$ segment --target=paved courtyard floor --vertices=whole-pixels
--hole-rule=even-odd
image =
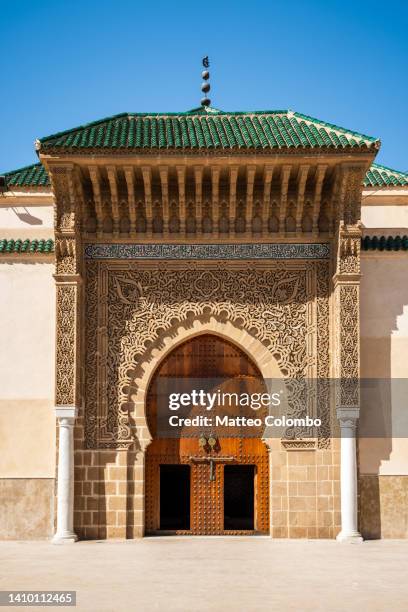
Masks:
[[[332,611],[408,611],[408,541],[373,541],[357,545],[339,544],[334,541],[288,541],[254,537],[250,538],[201,537],[179,538],[165,537],[122,542],[82,542],[71,545],[56,546],[46,542],[1,542],[0,547],[0,590],[77,590],[77,610],[94,611],[186,612],[217,611],[251,612],[262,611]],[[17,607],[12,610],[25,610],[29,608]]]

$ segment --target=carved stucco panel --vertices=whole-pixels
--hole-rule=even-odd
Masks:
[[[289,266],[274,264],[262,267],[245,266],[230,269],[223,264],[211,264],[195,267],[179,266],[175,269],[163,267],[145,268],[141,265],[89,262],[87,266],[86,399],[86,447],[126,447],[132,439],[132,403],[130,398],[134,392],[134,382],[150,348],[158,343],[163,334],[170,334],[179,326],[198,319],[202,321],[214,317],[218,320],[226,320],[243,329],[263,343],[277,361],[283,375],[290,378],[313,376],[319,371],[328,375],[328,354],[322,358],[322,364],[318,365],[317,342],[322,342],[326,350],[328,344],[323,336],[328,336],[328,262],[317,262]],[[305,409],[299,398],[295,409],[298,414],[304,413]],[[316,288],[318,284],[320,313],[316,311]],[[319,341],[316,335],[320,322]]]
[[[340,233],[338,250],[337,267],[338,274],[360,274],[360,260],[361,238],[361,231],[358,227],[353,234],[357,235],[349,235],[345,232]]]
[[[359,406],[359,284],[340,284],[336,289],[338,302],[339,318],[338,339],[339,361],[338,381],[336,397],[336,406]]]
[[[76,317],[77,287],[72,284],[59,284],[57,287],[57,308],[56,312],[57,330],[56,357],[56,405],[75,405],[75,359],[76,355],[75,346],[76,332],[75,334]]]
[[[359,405],[359,377],[360,373],[359,352],[360,335],[359,312],[361,227],[360,222],[353,225],[348,226],[341,224],[338,230],[337,245],[337,257],[335,262],[334,291],[335,350],[334,360],[336,383],[335,401],[337,407]]]
[[[65,236],[57,235],[55,241],[56,265],[56,273],[59,275],[73,275],[77,273],[79,269],[79,263],[77,256],[78,247],[77,246],[77,240],[75,236]]]
[[[316,374],[317,386],[317,391],[316,412],[318,417],[321,418],[323,426],[320,432],[321,434],[318,443],[320,448],[326,448],[329,446],[330,428],[330,333],[329,327],[330,321],[329,296],[329,285],[328,266],[322,262],[316,263],[316,302],[317,334],[315,350],[317,353],[317,370]]]

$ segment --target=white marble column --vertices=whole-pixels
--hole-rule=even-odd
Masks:
[[[58,468],[57,481],[57,530],[53,540],[54,543],[73,543],[78,539],[73,530],[74,485],[74,429],[75,419],[77,415],[77,407],[57,407],[56,412],[59,428]]]
[[[337,417],[340,423],[341,437],[341,467],[340,471],[341,489],[341,530],[336,539],[341,542],[345,542],[358,543],[363,541],[361,534],[358,531],[358,502],[357,493],[358,489],[357,478],[356,435],[357,420],[359,415],[359,409],[354,407],[341,407],[337,409]]]

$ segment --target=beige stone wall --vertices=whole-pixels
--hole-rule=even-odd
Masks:
[[[396,203],[392,201],[388,204],[381,202],[374,202],[370,203],[370,199],[364,200],[363,202],[361,218],[364,227],[366,228],[379,229],[386,228],[399,230],[404,228],[408,228],[408,205],[405,200],[398,199]],[[363,205],[365,201],[367,205]]]
[[[408,377],[407,363],[408,349],[408,253],[398,253],[375,252],[362,255],[361,308],[361,378],[399,379]],[[361,440],[359,447],[359,466],[361,474],[403,475],[408,473],[408,439],[398,437],[397,431],[407,431],[406,412],[406,397],[402,392],[398,383],[390,383],[384,403],[388,406],[387,411],[382,413],[385,434],[384,438]],[[362,403],[362,411],[370,412],[370,406]]]
[[[0,478],[0,540],[25,539],[40,539],[49,538],[53,532],[54,498],[54,480],[43,478],[8,478],[4,479]]]
[[[363,378],[375,378],[390,379],[408,378],[407,360],[408,356],[408,253],[373,252],[362,255],[361,308],[361,374]],[[403,428],[407,432],[406,409],[406,397],[398,383],[391,382],[384,400],[389,409],[382,416],[384,429],[390,437],[361,439],[359,443],[359,520],[361,532],[364,538],[408,538],[408,439],[395,435]],[[370,406],[362,403],[362,411],[370,412]],[[387,227],[385,214],[382,218],[382,227]],[[402,219],[392,218],[390,222],[396,224]]]
[[[0,465],[0,478],[53,478],[55,474],[55,421],[53,401],[45,399],[20,400],[0,400],[0,422],[1,442]]]
[[[408,476],[380,476],[373,474],[360,475],[359,484],[360,507],[359,518],[360,529],[364,539],[393,538],[408,538]]]
[[[23,262],[10,259],[0,261],[0,334],[2,345],[0,356],[0,426],[2,450],[0,458],[0,478],[53,478],[55,471],[55,420],[53,404],[54,376],[55,293],[53,277],[54,266],[50,258],[45,262],[27,260]]]
[[[45,239],[53,237],[53,208],[52,203],[43,198],[37,198],[37,202],[31,198],[14,198],[12,202],[10,198],[0,199],[0,238],[22,238]]]
[[[380,188],[365,189],[363,193],[361,213],[362,226],[374,234],[376,230],[380,233],[382,229],[388,230],[391,235],[396,234],[401,232],[406,234],[408,231],[408,188],[396,188],[394,187],[390,189]]]
[[[0,353],[0,430],[1,442],[0,465],[0,539],[29,539],[48,538],[53,534],[55,469],[55,421],[54,410],[55,294],[53,276],[54,271],[53,256],[3,255],[0,260],[0,335],[2,349]],[[52,200],[48,194],[39,192],[35,194],[7,194],[0,201],[0,238],[25,239],[45,239],[53,237],[53,211]]]
[[[362,274],[361,285],[361,374],[362,378],[371,378],[408,377],[406,366],[406,357],[408,349],[408,254],[404,252],[362,252],[361,270]]]

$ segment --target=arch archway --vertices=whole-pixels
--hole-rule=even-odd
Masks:
[[[132,404],[132,412],[137,428],[138,446],[144,452],[153,439],[146,420],[146,402],[148,389],[155,372],[165,358],[175,349],[187,340],[206,334],[215,335],[236,346],[256,365],[265,381],[283,378],[277,359],[263,343],[245,329],[237,326],[229,321],[221,321],[212,316],[207,320],[196,319],[192,322],[187,320],[178,324],[176,328],[166,331],[161,338],[158,346],[153,345],[145,354],[139,365],[140,375],[132,381],[130,394],[129,398]]]
[[[162,359],[150,377],[146,392],[146,425],[153,440],[147,447],[145,459],[145,529],[147,533],[220,534],[269,533],[269,475],[268,450],[261,438],[261,428],[257,437],[246,437],[242,430],[233,437],[226,431],[221,435],[212,433],[201,424],[188,431],[183,428],[175,438],[168,432],[158,432],[157,424],[159,388],[161,383],[169,379],[208,380],[221,379],[228,380],[229,390],[236,387],[249,393],[261,393],[266,391],[264,377],[258,365],[248,354],[248,344],[245,350],[219,333],[200,330],[202,332],[174,344]],[[259,359],[267,375],[272,376],[277,373],[269,353],[269,361]],[[265,357],[265,349],[261,344],[258,355]]]

